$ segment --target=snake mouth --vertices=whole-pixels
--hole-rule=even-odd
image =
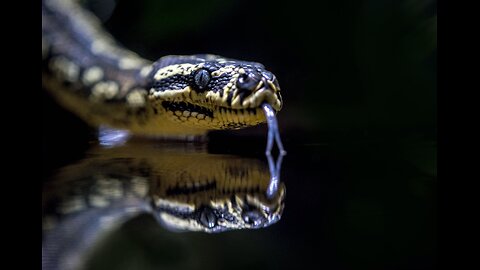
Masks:
[[[162,106],[173,121],[178,122],[183,122],[187,124],[201,126],[214,129],[236,129],[259,124],[266,121],[265,116],[261,108],[248,108],[236,109],[219,106],[214,106],[208,107],[188,102],[163,101]]]
[[[280,220],[284,207],[285,189],[283,184],[279,190],[278,195],[274,198],[265,197],[265,187],[261,185],[249,185],[245,183],[236,186],[226,187],[215,180],[212,182],[201,183],[195,182],[191,183],[187,182],[179,183],[165,190],[167,196],[161,199],[155,199],[154,202],[156,216],[161,223],[174,230],[189,231],[220,232],[235,229],[254,229],[266,227]],[[234,185],[238,185],[238,181],[233,181]]]
[[[282,98],[279,92],[279,88],[275,86],[275,84],[265,79],[262,79],[253,91],[245,91],[247,92],[237,91],[236,95],[230,101],[231,107],[236,109],[245,108],[255,108],[260,107],[263,103],[267,103],[271,105],[276,111],[280,111],[282,107]]]

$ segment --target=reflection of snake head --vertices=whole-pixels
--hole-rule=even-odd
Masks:
[[[219,232],[238,229],[255,229],[269,226],[278,221],[281,217],[284,207],[285,189],[282,183],[275,198],[268,198],[264,195],[266,190],[254,192],[245,192],[234,193],[229,196],[226,194],[217,198],[213,199],[208,203],[193,206],[183,205],[162,200],[157,200],[157,217],[161,223],[174,230],[185,231]]]
[[[260,105],[268,102],[277,112],[282,108],[282,101],[278,81],[272,73],[266,70],[263,65],[253,62],[248,62],[222,58],[214,55],[195,55],[193,56],[170,56],[162,58],[155,64],[151,74],[152,79],[149,97],[152,102],[159,112],[164,111],[170,115],[169,119],[176,122],[212,129],[240,128],[258,124],[266,120]]]
[[[119,217],[145,211],[152,212],[160,222],[170,229],[195,231],[218,232],[228,230],[266,227],[279,220],[284,207],[285,187],[282,182],[275,184],[276,193],[271,194],[271,173],[265,163],[257,159],[226,155],[207,154],[205,150],[179,147],[174,145],[153,147],[141,144],[128,144],[121,147],[96,149],[89,153],[90,157],[77,164],[66,167],[59,172],[56,180],[45,186],[44,206],[48,228],[69,217],[91,214],[96,221],[105,217],[109,218],[113,212]]]
[[[157,219],[168,228],[179,231],[193,231],[216,232],[239,229],[252,229],[266,227],[278,221],[282,214],[284,206],[285,188],[283,183],[279,184],[277,192],[272,196],[266,196],[270,181],[270,173],[263,163],[258,160],[226,156],[210,157],[210,160],[204,170],[193,170],[189,168],[178,173],[182,175],[180,180],[173,183],[158,182],[152,188],[152,199]]]

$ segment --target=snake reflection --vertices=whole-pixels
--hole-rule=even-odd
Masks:
[[[263,228],[276,223],[281,217],[284,208],[285,186],[278,178],[281,162],[281,158],[275,165],[269,158],[269,164],[257,159],[226,155],[209,154],[204,147],[184,144],[162,145],[155,145],[130,142],[120,147],[108,148],[97,147],[89,151],[87,158],[75,164],[62,168],[51,181],[44,184],[43,197],[43,238],[42,253],[43,269],[76,269],[85,258],[87,253],[101,237],[135,216],[145,213],[152,214],[164,228],[173,231],[192,231],[214,233],[231,230]]]

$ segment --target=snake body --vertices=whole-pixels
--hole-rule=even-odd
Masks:
[[[282,101],[278,79],[261,64],[254,62],[241,61],[210,54],[182,56],[178,55],[165,56],[156,61],[149,61],[122,47],[102,28],[99,19],[74,1],[44,0],[42,4],[42,80],[45,88],[65,107],[93,126],[105,125],[114,128],[127,130],[134,134],[172,136],[204,135],[208,130],[229,129],[238,129],[266,122],[265,110],[261,106],[266,106],[276,113],[282,108]]]

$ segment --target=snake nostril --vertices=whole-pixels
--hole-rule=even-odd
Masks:
[[[243,73],[245,74],[241,74],[237,80],[236,85],[239,90],[244,91],[251,91],[255,90],[255,89],[260,81],[261,81],[261,77],[254,73]]]

